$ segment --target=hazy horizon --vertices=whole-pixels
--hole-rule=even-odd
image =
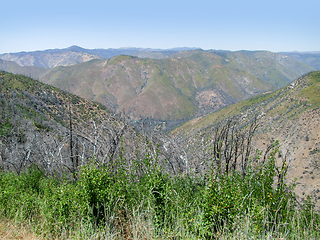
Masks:
[[[70,46],[61,48],[55,48],[39,49],[27,51],[8,52],[4,53],[0,53],[1,54],[6,54],[23,53],[27,53],[50,50],[60,50],[67,49],[73,47],[78,47],[89,50],[104,49],[104,50],[113,49],[149,49],[157,51],[157,50],[161,51],[166,50],[182,49],[186,48],[191,49],[212,50],[221,51],[270,51],[268,50],[252,50],[242,49],[238,50],[220,49],[205,49],[198,47],[185,47],[187,46],[182,47],[162,48],[151,48],[137,47],[131,46],[127,47],[111,48],[85,48],[81,46],[75,45]],[[302,53],[320,53],[320,51],[298,51],[294,50],[296,51],[278,51],[279,53],[284,52],[290,52],[295,53],[293,52]]]
[[[234,51],[241,50],[265,50],[275,52],[293,52],[320,51],[320,38],[318,12],[320,1],[313,0],[299,1],[277,1],[273,0],[266,2],[247,0],[239,2],[234,0],[226,1],[168,1],[154,2],[141,0],[137,1],[101,1],[93,0],[89,2],[69,0],[45,1],[33,0],[29,1],[13,0],[2,2],[2,19],[0,23],[1,34],[0,39],[0,54],[17,52],[67,48],[73,45],[88,49],[103,49],[128,47],[162,49],[168,49],[180,47],[190,47],[205,49],[217,49]]]

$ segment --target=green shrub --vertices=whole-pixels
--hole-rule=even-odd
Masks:
[[[268,155],[267,162],[254,168],[250,166],[247,170],[247,174],[243,177],[240,172],[236,171],[230,174],[217,174],[213,171],[209,178],[206,189],[204,191],[204,200],[203,204],[205,231],[207,236],[211,236],[225,228],[231,232],[235,222],[239,219],[244,219],[247,215],[252,216],[252,223],[257,233],[264,231],[272,231],[280,226],[287,226],[295,212],[295,197],[291,190],[281,181],[285,176],[286,165],[284,163],[281,169],[275,165],[275,157],[279,150],[279,144],[276,142],[273,147],[273,151]]]
[[[108,166],[97,167],[92,161],[81,169],[80,179],[78,184],[80,192],[81,210],[83,215],[88,217],[88,220],[93,221],[99,223],[106,220],[106,215],[109,210],[108,208],[115,205],[120,198],[122,197],[123,193],[123,185],[117,175],[114,175],[111,170]]]
[[[147,154],[144,160],[133,162],[129,167],[121,156],[118,160],[102,166],[98,166],[93,159],[79,170],[77,183],[66,178],[59,179],[48,176],[34,165],[19,175],[7,172],[0,172],[0,204],[1,216],[10,219],[14,219],[24,222],[31,222],[36,232],[47,238],[68,238],[76,235],[82,239],[95,234],[108,234],[122,238],[154,238],[209,239],[234,236],[252,238],[278,237],[283,236],[289,238],[320,237],[318,231],[320,224],[320,218],[313,202],[309,199],[299,206],[291,189],[282,182],[286,172],[286,164],[278,167],[275,160],[279,146],[277,142],[264,163],[248,167],[245,177],[241,171],[217,174],[213,170],[205,176],[173,175],[164,171],[157,161]],[[142,235],[141,230],[146,228],[149,232]],[[240,227],[246,227],[245,234]]]

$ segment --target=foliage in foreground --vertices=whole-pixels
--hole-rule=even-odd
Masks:
[[[31,167],[25,172],[19,175],[7,172],[0,172],[0,203],[1,217],[31,224],[33,231],[47,238],[92,238],[99,237],[109,239],[175,238],[200,239],[228,238],[232,236],[236,238],[269,238],[277,237],[298,238],[307,236],[315,238],[319,238],[320,215],[309,200],[300,206],[297,202],[291,188],[284,183],[286,165],[277,166],[274,158],[279,148],[275,146],[263,163],[255,166],[249,166],[245,176],[240,172],[236,171],[217,174],[213,167],[205,176],[199,177],[184,175],[173,176],[165,173],[157,163],[152,163],[151,157],[146,156],[144,160],[128,168],[125,163],[125,159],[121,159],[120,163],[117,167],[110,165],[97,167],[93,159],[78,172],[78,182],[71,181],[67,178],[61,179],[49,177],[36,166]]]

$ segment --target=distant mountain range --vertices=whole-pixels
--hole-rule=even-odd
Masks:
[[[107,59],[119,55],[125,55],[136,56],[140,58],[145,58],[160,59],[167,58],[171,55],[178,52],[193,50],[202,50],[198,48],[181,47],[169,49],[136,48],[132,47],[123,48],[95,49],[86,49],[75,45],[64,49],[51,49],[40,51],[10,53],[0,54],[0,59],[8,61],[12,61],[22,66],[35,66],[45,68],[50,68],[58,66],[67,66],[88,61],[94,59]],[[320,51],[308,52],[296,52],[280,52],[280,54],[286,55],[303,62],[314,68],[316,70],[320,70]]]
[[[198,113],[213,111],[263,92],[274,90],[287,84],[299,76],[313,70],[312,68],[289,57],[269,52],[235,52],[194,50],[176,53],[165,59],[143,59],[135,57],[122,55],[105,60],[96,60],[67,67],[55,68],[40,78],[42,82],[47,83],[91,100],[97,101],[110,108],[124,111],[130,116],[137,119],[146,118],[160,119],[164,120],[168,119],[175,120],[191,117]]]
[[[224,107],[261,93],[275,90],[286,85],[300,76],[315,69],[311,66],[286,55],[264,51],[240,51],[202,50],[183,48],[165,50],[157,49],[126,48],[116,49],[99,49],[89,50],[73,46],[66,49],[58,49],[25,53],[27,52],[0,55],[0,69],[14,73],[23,74],[85,98],[99,102],[109,109],[123,111],[134,119],[178,120],[187,119],[194,116],[216,111]]]
[[[119,55],[128,55],[151,58],[165,58],[172,54],[180,51],[191,50],[196,48],[176,48],[165,50],[160,49],[140,48],[127,48],[111,49],[113,48],[105,49],[85,49],[78,46],[73,46],[63,49],[51,49],[42,51],[24,52],[12,53],[0,54],[0,59],[8,61],[12,61],[22,66],[35,66],[45,68],[52,68],[58,66],[67,66],[88,61],[94,59],[107,59]]]
[[[71,48],[61,49],[47,50],[43,51],[27,52],[12,53],[4,54],[0,55],[0,59],[8,61],[12,61],[22,66],[35,66],[45,68],[50,68],[58,66],[66,66],[84,62],[94,59],[103,59],[99,55],[90,54],[85,51],[81,51],[79,47],[69,47]]]

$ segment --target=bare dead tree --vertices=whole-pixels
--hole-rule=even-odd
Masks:
[[[259,125],[257,118],[253,118],[249,123],[242,122],[240,117],[237,116],[232,118],[222,121],[210,127],[203,129],[193,136],[184,140],[183,148],[187,149],[190,156],[189,158],[193,160],[191,168],[193,168],[195,173],[203,173],[210,169],[214,170],[216,173],[225,174],[233,174],[237,169],[241,171],[243,177],[245,177],[248,166],[251,160],[252,150],[252,139]]]
[[[284,183],[284,177],[286,176],[288,168],[287,167],[287,159],[289,152],[290,151],[287,151],[283,159],[282,158],[281,166],[279,167],[276,166],[277,178],[278,183],[277,185],[278,189],[282,187]]]
[[[102,118],[92,118],[85,122],[81,119],[77,119],[77,112],[74,111],[75,107],[68,103],[64,105],[66,110],[59,115],[66,121],[60,121],[61,124],[47,119],[45,116],[40,117],[37,115],[38,119],[26,119],[19,114],[19,109],[9,104],[6,105],[9,116],[14,116],[11,120],[13,127],[8,134],[8,136],[1,136],[0,140],[1,156],[1,163],[4,168],[11,169],[19,173],[30,164],[36,164],[48,174],[54,175],[61,174],[66,171],[72,179],[76,180],[78,172],[81,166],[86,164],[88,159],[94,158],[98,168],[102,165],[109,164],[113,166],[115,172],[117,169],[117,165],[120,155],[125,160],[128,168],[132,166],[132,161],[141,162],[149,152],[154,163],[159,160],[160,164],[165,165],[165,169],[174,174],[184,171],[187,157],[185,153],[181,153],[179,145],[165,136],[159,137],[154,134],[145,135],[134,131],[127,121],[125,116],[109,115]],[[32,100],[31,103],[32,106],[36,105]],[[166,143],[166,147],[162,146]]]
[[[73,179],[76,180],[76,173],[78,166],[76,166],[75,155],[74,157],[73,150],[73,129],[72,118],[71,109],[71,105],[69,102],[69,139],[70,137],[69,141],[70,155],[70,160],[72,164],[71,172],[73,176]]]
[[[256,116],[249,125],[247,132],[245,136],[245,140],[243,145],[244,147],[244,151],[242,155],[242,160],[241,164],[242,168],[242,176],[245,177],[247,170],[248,164],[250,159],[249,158],[251,153],[252,147],[252,139],[258,127],[258,122]]]

